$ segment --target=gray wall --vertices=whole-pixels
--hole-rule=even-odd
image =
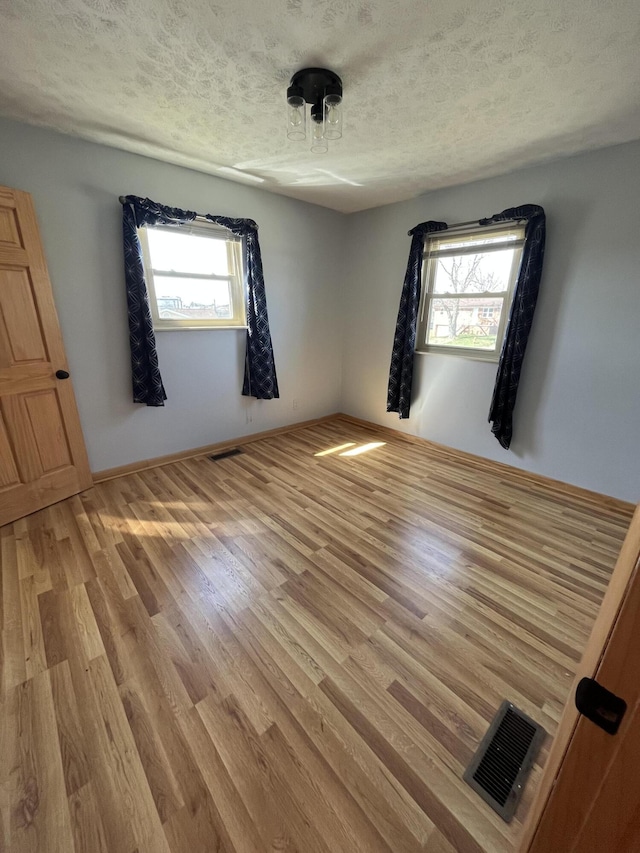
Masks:
[[[341,330],[336,321],[336,303],[343,283],[339,280],[343,215],[193,171],[24,125],[0,121],[0,183],[33,193],[92,469],[97,470],[203,445],[338,411],[340,407],[340,366]],[[281,396],[281,400],[259,401],[241,396],[245,331],[231,330],[159,332],[157,336],[160,365],[168,398],[165,408],[153,409],[131,403],[119,194],[148,196],[161,203],[210,213],[256,219],[259,226],[272,335]],[[339,248],[334,254],[325,250],[330,244]]]
[[[444,190],[349,217],[345,322],[349,333],[345,336],[343,366],[343,411],[448,445],[600,492],[635,501],[640,500],[640,229],[637,212],[640,195],[640,143],[633,143],[563,160],[493,179]],[[487,416],[497,365],[438,354],[416,355],[412,415],[407,422],[385,412],[387,377],[397,309],[410,243],[407,231],[419,222],[429,219],[457,222],[485,216],[524,202],[542,204],[547,211],[547,246],[541,291],[520,385],[511,451],[504,451],[490,433]]]

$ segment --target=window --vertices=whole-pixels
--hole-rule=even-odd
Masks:
[[[524,226],[511,224],[505,226],[468,230],[460,233],[440,232],[429,235],[425,241],[422,298],[418,327],[416,350],[422,352],[440,352],[496,361],[499,356],[520,264],[524,239]]]
[[[195,223],[178,227],[166,226],[143,227],[139,230],[154,328],[159,330],[246,327],[246,320],[243,286],[241,240],[228,232],[213,225]]]

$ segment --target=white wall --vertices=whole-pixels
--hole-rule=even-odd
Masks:
[[[640,144],[634,142],[492,179],[431,193],[413,200],[349,216],[344,356],[343,361],[343,411],[486,457],[631,501],[640,500],[640,222],[637,212],[640,195]],[[389,362],[399,298],[410,245],[407,230],[426,219],[456,222],[483,217],[526,202],[544,205],[547,215],[547,249],[539,299],[520,384],[511,450],[504,452],[490,432],[487,416],[497,365],[437,354],[416,355],[411,418],[403,421],[385,411]]]
[[[336,303],[342,284],[338,277],[342,253],[327,253],[327,245],[341,246],[343,216],[328,210],[168,164],[20,124],[0,120],[0,183],[33,194],[92,469],[100,470],[335,412],[340,408],[340,366],[341,330],[336,321]],[[123,270],[120,193],[147,196],[159,202],[200,212],[256,219],[259,226],[272,337],[281,396],[280,400],[258,401],[241,396],[245,333],[237,330],[161,332],[157,335],[160,366],[168,398],[163,409],[132,404]]]

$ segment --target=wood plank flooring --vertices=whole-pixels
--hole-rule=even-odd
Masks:
[[[508,698],[553,732],[631,515],[628,505],[571,492],[434,447],[415,445],[338,419],[247,445],[241,455],[215,462],[200,457],[105,483],[2,529],[2,704],[0,849],[17,853],[264,853],[269,850],[308,853],[503,853],[512,849],[541,769],[537,766],[513,825],[505,825],[461,780],[461,774],[502,699]],[[372,442],[384,442],[358,455],[339,455]]]

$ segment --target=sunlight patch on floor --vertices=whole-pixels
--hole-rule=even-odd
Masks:
[[[352,448],[339,454],[341,456],[355,456],[375,449],[385,445],[387,442],[371,442],[366,444]]]
[[[330,448],[314,454],[315,457],[321,457],[342,451],[347,448],[354,447],[356,443],[354,442],[348,442],[335,447]]]

